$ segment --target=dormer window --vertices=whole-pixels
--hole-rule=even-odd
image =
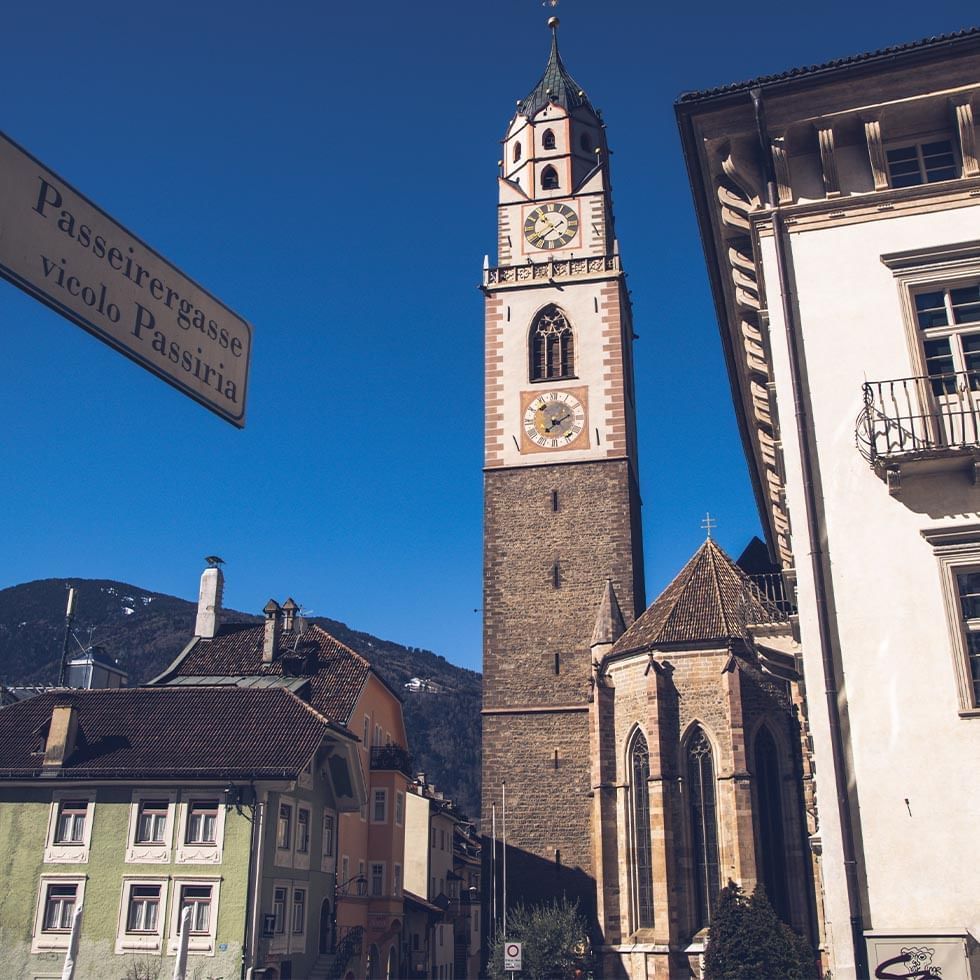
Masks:
[[[542,171],[541,178],[541,188],[544,190],[554,190],[559,188],[559,183],[557,171],[554,167],[548,166]]]
[[[954,179],[958,177],[958,169],[951,139],[942,139],[892,148],[885,150],[890,184],[892,188],[901,188]]]
[[[556,147],[556,141],[554,133],[551,129],[546,129],[542,138],[542,145],[545,150],[554,150]]]
[[[513,162],[518,162],[521,158],[522,152],[522,148],[520,142],[516,142],[514,145],[513,154]]]

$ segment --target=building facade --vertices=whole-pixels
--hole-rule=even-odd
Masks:
[[[834,977],[909,975],[980,976],[975,816],[980,806],[980,644],[976,643],[980,513],[976,476],[980,450],[977,406],[980,305],[980,174],[974,118],[980,86],[980,33],[974,30],[680,98],[677,111],[737,413],[770,548],[796,592],[819,821],[811,842],[821,860],[829,966]]]

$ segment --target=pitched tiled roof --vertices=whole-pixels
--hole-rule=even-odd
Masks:
[[[535,87],[518,105],[517,113],[531,119],[536,113],[549,104],[556,104],[569,111],[580,106],[585,106],[594,111],[587,96],[566,70],[558,51],[557,32],[553,31],[550,55],[542,78]]]
[[[333,721],[346,725],[371,671],[368,661],[315,624],[309,625],[301,636],[285,630],[280,634],[276,657],[270,665],[262,662],[264,626],[260,624],[228,624],[221,627],[214,639],[198,639],[184,656],[180,657],[157,681],[165,684],[172,676],[193,677],[261,676],[281,678],[284,674],[283,655],[295,649],[311,659],[311,667],[302,669],[302,676],[309,676],[309,704]]]
[[[745,638],[745,624],[783,622],[784,618],[777,608],[767,600],[721,548],[709,538],[662,593],[616,642],[611,651],[611,656],[628,651],[685,647],[707,642],[726,642]]]
[[[103,778],[190,778],[273,777],[294,778],[312,757],[328,728],[328,722],[292,693],[281,689],[195,689],[160,687],[90,691],[67,689],[42,694],[0,710],[0,773],[7,777],[36,775],[41,769],[47,728],[55,706],[70,705],[77,710],[78,732],[75,751],[69,755],[58,775],[64,777],[91,775]]]
[[[844,68],[866,64],[879,60],[892,60],[898,55],[923,49],[947,46],[964,39],[980,36],[980,28],[973,27],[954,32],[930,37],[838,59],[817,65],[793,68],[784,72],[759,77],[752,80],[737,82],[709,89],[682,93],[677,100],[678,104],[699,101],[719,96],[748,90],[754,87],[832,72]]]

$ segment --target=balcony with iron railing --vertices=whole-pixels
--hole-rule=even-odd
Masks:
[[[885,480],[892,495],[900,492],[902,475],[962,469],[976,482],[980,453],[980,371],[960,371],[951,373],[868,382],[863,385],[864,406],[857,419],[856,436],[858,449],[880,477]]]
[[[380,746],[372,746],[370,752],[370,769],[375,770],[392,770],[400,772],[407,776],[412,777],[411,756],[405,747],[393,744]]]

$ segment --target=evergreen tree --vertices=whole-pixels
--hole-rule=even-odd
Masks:
[[[772,908],[760,884],[749,899],[738,885],[730,880],[728,886],[722,890],[709,927],[705,958],[705,980],[817,980],[818,975],[815,957],[807,941],[779,919]]]
[[[518,980],[572,980],[577,977],[584,977],[592,968],[587,924],[579,911],[578,904],[562,898],[551,903],[527,907],[521,904],[507,913],[507,940],[523,942],[522,969]],[[491,980],[510,980],[510,974],[503,971],[504,938],[498,932],[492,944],[488,974]]]

